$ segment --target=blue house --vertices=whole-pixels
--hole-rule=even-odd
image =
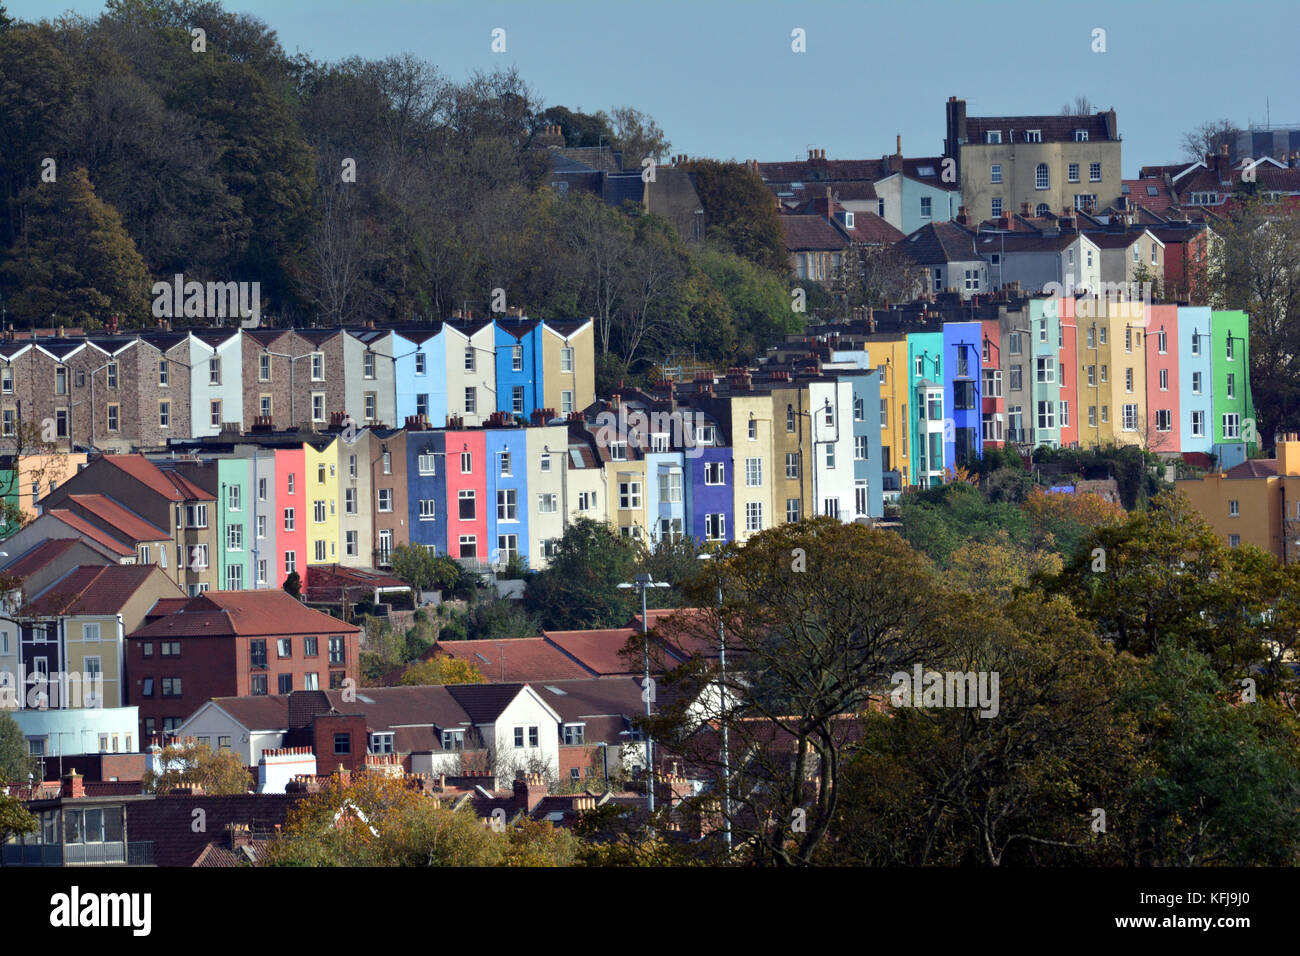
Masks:
[[[683,452],[653,452],[646,454],[647,518],[652,542],[656,544],[662,540],[676,540],[686,534],[686,499],[688,490],[683,463]]]
[[[445,432],[440,430],[408,430],[405,444],[407,457],[408,515],[409,540],[412,546],[422,546],[440,555],[448,555],[448,520],[446,486]]]
[[[440,324],[427,330],[419,329],[394,333],[394,363],[397,421],[399,426],[405,423],[408,417],[423,415],[432,425],[445,425],[448,410],[446,341],[442,333],[444,327]]]
[[[497,320],[495,330],[496,362],[496,410],[530,420],[533,410],[539,407],[539,397],[543,395],[543,382],[542,321],[523,318],[503,318]]]
[[[490,563],[504,565],[514,556],[529,558],[529,515],[527,435],[523,427],[493,427],[484,429],[486,461],[486,507],[488,542],[488,559]]]
[[[982,456],[982,429],[981,425],[982,325],[978,322],[952,322],[943,325],[943,349],[946,368],[953,373],[943,378],[944,406],[949,412],[944,423],[944,465],[950,468],[963,461],[970,455]]]

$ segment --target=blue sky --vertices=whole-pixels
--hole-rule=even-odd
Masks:
[[[631,104],[654,116],[672,140],[672,152],[726,159],[780,160],[805,157],[808,148],[824,148],[827,158],[869,158],[892,152],[897,133],[908,156],[935,155],[942,151],[945,100],[952,94],[967,99],[969,116],[1053,113],[1080,94],[1118,114],[1125,177],[1135,176],[1140,165],[1178,160],[1182,133],[1204,121],[1226,117],[1241,124],[1265,122],[1300,124],[1295,41],[1300,12],[1295,0],[1251,0],[1227,5],[1209,2],[1008,0],[809,0],[800,3],[718,0],[495,2],[468,0],[226,0],[227,8],[255,14],[276,30],[285,49],[331,60],[353,55],[375,58],[411,51],[458,80],[477,70],[513,64],[546,103],[591,111]],[[67,8],[91,17],[103,10],[102,0],[4,0],[11,14],[23,19],[47,17]],[[791,30],[806,30],[806,53],[791,52]],[[506,29],[506,53],[491,52],[491,32]],[[1095,28],[1106,30],[1106,53],[1092,52]]]

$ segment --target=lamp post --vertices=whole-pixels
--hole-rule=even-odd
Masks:
[[[647,588],[666,588],[671,586],[665,582],[654,582],[651,575],[643,572],[636,575],[633,582],[617,584],[620,589],[636,589],[640,592],[643,647],[643,667],[644,671],[643,696],[646,706],[646,718],[652,717],[651,707],[654,694],[651,689],[649,666],[648,643],[648,620],[646,594]],[[654,813],[654,797],[655,775],[653,763],[652,738],[647,725],[645,736],[645,756],[648,775],[647,806],[650,815]]]
[[[726,651],[725,626],[723,616],[723,597],[721,572],[719,572],[717,587],[718,613],[718,628],[720,659],[720,728],[721,732],[723,784],[723,810],[724,844],[729,855],[732,850],[731,804],[730,799],[729,732],[725,711],[727,702]],[[705,552],[698,556],[699,560],[712,560],[712,554]]]

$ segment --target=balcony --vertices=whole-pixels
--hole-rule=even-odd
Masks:
[[[123,843],[118,841],[86,844],[5,844],[3,848],[3,866],[87,866],[112,865],[153,866],[153,841]]]

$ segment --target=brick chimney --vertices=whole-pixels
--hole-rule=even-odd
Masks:
[[[514,801],[517,808],[526,812],[533,810],[548,793],[547,781],[544,774],[519,771],[513,785]]]
[[[84,777],[73,768],[62,777],[60,795],[64,798],[80,798],[85,796]]]
[[[550,420],[555,417],[555,410],[551,408],[539,408],[533,410],[531,417],[531,421],[534,426],[543,426]]]
[[[733,367],[728,369],[727,380],[729,387],[735,390],[748,390],[751,386],[751,373],[747,368],[741,367]]]
[[[963,205],[959,207],[958,214],[955,221],[960,225],[966,226],[969,221],[967,206]]]
[[[238,849],[242,847],[251,846],[252,840],[250,826],[247,824],[232,823],[227,825],[231,849]]]

